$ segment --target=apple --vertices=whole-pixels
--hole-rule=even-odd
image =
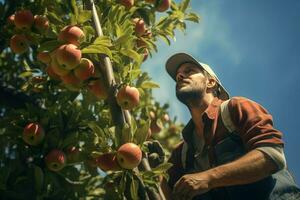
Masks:
[[[127,85],[123,87],[118,91],[116,99],[117,99],[117,102],[122,109],[124,109],[128,110],[132,109],[138,105],[139,103],[139,96],[140,96],[139,92],[137,88],[128,86]]]
[[[75,76],[79,79],[83,81],[91,77],[95,74],[95,69],[93,64],[90,60],[86,58],[82,58],[79,65],[74,71]]]
[[[162,118],[163,121],[165,122],[169,122],[170,120],[170,118],[168,114],[164,114]]]
[[[80,42],[84,37],[85,36],[83,31],[78,27],[73,25],[68,25],[70,26],[65,26],[60,32],[58,36],[58,39],[61,41],[69,43],[74,45],[79,46]]]
[[[139,37],[145,34],[146,30],[146,28],[144,20],[141,18],[134,18],[133,21],[135,25],[135,32],[138,37]]]
[[[67,74],[63,76],[61,76],[61,78],[63,82],[63,83],[77,86],[80,84],[80,80],[76,77],[72,71]]]
[[[159,12],[163,12],[169,9],[171,4],[171,0],[157,0],[158,2],[156,8],[157,11]]]
[[[66,44],[68,45],[63,45],[58,48],[56,52],[56,58],[58,62],[62,67],[70,70],[75,68],[79,65],[81,58],[81,52],[77,47],[76,45],[70,44]]]
[[[46,67],[46,72],[50,78],[54,79],[55,80],[60,80],[60,76],[54,72],[54,71],[51,66],[52,65]]]
[[[15,13],[14,23],[17,28],[22,29],[30,29],[34,22],[34,18],[33,15],[30,10],[20,10]]]
[[[45,133],[41,125],[37,123],[28,123],[30,124],[26,125],[23,131],[23,139],[25,142],[26,143],[30,145],[35,146],[41,143],[43,140],[45,136]]]
[[[88,90],[95,96],[99,99],[106,99],[108,95],[106,89],[101,80],[97,80],[90,82],[88,86]]]
[[[34,27],[41,32],[42,32],[46,31],[49,27],[49,21],[47,17],[42,15],[35,15],[34,18]]]
[[[97,162],[97,165],[101,170],[106,171],[116,171],[121,169],[117,161],[116,154],[111,152],[109,153],[105,153],[101,155],[96,158]]]
[[[152,133],[156,134],[159,133],[162,129],[161,123],[160,125],[156,119],[155,120],[151,120],[150,125],[151,133]]]
[[[71,70],[66,69],[60,65],[59,64],[56,59],[52,59],[50,65],[55,74],[60,75],[58,76],[63,76],[67,75],[70,71]]]
[[[45,160],[46,166],[47,166],[49,170],[54,171],[59,171],[65,167],[66,163],[66,156],[64,152],[58,149],[53,149],[46,155]]]
[[[83,159],[81,157],[82,153],[81,155],[82,152],[80,148],[73,146],[71,146],[67,148],[66,151],[66,156],[68,163],[74,163],[79,162]]]
[[[118,149],[117,154],[117,160],[120,166],[125,169],[132,169],[138,166],[141,161],[142,157],[142,152],[139,146],[133,143],[125,143]]]
[[[148,3],[155,4],[156,2],[156,0],[144,0]]]
[[[14,25],[15,14],[10,15],[7,19],[7,24],[10,25]]]
[[[119,0],[119,3],[124,6],[125,6],[126,9],[130,9],[134,4],[134,0]]]
[[[10,47],[13,52],[19,54],[26,53],[24,52],[28,51],[29,47],[28,41],[25,35],[21,34],[16,34],[15,36],[14,34],[10,40]]]
[[[51,57],[49,52],[45,51],[43,52],[39,52],[37,55],[37,60],[39,60],[39,61],[44,63],[45,64],[49,64],[51,61]]]

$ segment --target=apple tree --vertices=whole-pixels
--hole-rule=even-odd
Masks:
[[[0,50],[0,117],[0,196],[5,199],[159,199],[163,199],[159,185],[160,177],[167,177],[166,171],[170,166],[166,159],[180,138],[179,133],[183,126],[175,119],[170,119],[167,104],[162,105],[153,98],[152,90],[159,87],[141,67],[144,61],[151,58],[152,53],[157,53],[157,43],[161,40],[171,45],[171,41],[175,36],[176,30],[185,31],[186,21],[199,22],[199,17],[189,9],[189,0],[178,2],[167,0],[101,0],[97,1],[77,0],[45,0],[31,1],[5,0],[0,2],[1,27]]]

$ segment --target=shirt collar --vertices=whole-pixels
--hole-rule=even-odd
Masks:
[[[218,113],[218,110],[220,105],[223,101],[220,99],[216,97],[215,97],[204,112],[202,119],[204,122],[204,123],[208,121],[206,120],[213,120],[217,117]],[[192,133],[194,130],[194,124],[192,119],[189,120],[189,121],[182,131],[182,134],[184,141],[189,142],[187,143],[191,142],[192,138]]]

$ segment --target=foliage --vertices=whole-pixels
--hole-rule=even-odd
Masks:
[[[121,170],[105,172],[98,168],[97,157],[103,153],[116,152],[121,144],[128,142],[133,142],[139,145],[146,155],[151,153],[144,142],[157,139],[162,143],[167,157],[174,146],[179,140],[179,133],[182,127],[175,119],[168,119],[168,105],[160,105],[152,96],[152,89],[159,87],[157,83],[153,82],[146,72],[141,71],[141,64],[157,51],[157,42],[161,39],[170,45],[175,36],[175,29],[184,31],[186,27],[186,21],[198,22],[199,17],[188,9],[189,1],[185,0],[179,3],[172,2],[170,9],[164,13],[158,14],[156,7],[159,3],[153,4],[143,1],[138,1],[130,8],[126,8],[117,0],[95,1],[103,32],[103,36],[97,36],[92,18],[89,1],[83,0],[51,0],[25,1],[11,0],[0,2],[1,27],[0,50],[0,106],[0,196],[5,199],[123,199],[143,199],[146,190],[157,190],[160,176],[166,176],[166,170],[170,167],[165,158],[163,163],[149,171]],[[65,82],[61,76],[54,78],[47,70],[51,64],[45,64],[37,58],[40,52],[47,52],[52,53],[66,42],[59,39],[59,35],[62,29],[69,25],[75,25],[83,31],[85,37],[80,38],[78,48],[82,52],[82,57],[87,58],[95,64],[95,75],[75,84]],[[124,126],[121,136],[116,131],[116,126],[113,122],[107,99],[102,99],[90,90],[90,84],[96,80],[105,80],[102,63],[103,55],[107,55],[112,61],[114,76],[119,88],[123,85],[129,85],[138,88],[140,95],[139,105],[131,111],[131,123]],[[16,12],[24,9],[29,10],[35,15],[44,15],[49,21],[49,28],[41,30],[34,26],[29,29],[20,29],[6,20]],[[45,138],[42,143],[35,146],[29,145],[23,140],[22,136],[24,127],[30,123],[39,123],[43,128],[46,134]],[[66,166],[61,170],[56,172],[48,169],[44,157],[53,149],[59,149],[66,154]],[[16,54],[10,44],[10,38],[16,34],[22,34],[26,36],[30,48],[24,53]],[[133,18],[140,18],[144,20],[147,32],[137,37]],[[74,68],[67,73],[74,73]]]

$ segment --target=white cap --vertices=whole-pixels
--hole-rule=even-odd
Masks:
[[[190,55],[185,53],[178,53],[173,55],[167,60],[166,65],[166,70],[171,77],[176,81],[176,74],[178,69],[182,64],[187,63],[193,63],[200,67],[204,70],[210,75],[215,78],[220,88],[220,93],[219,98],[225,100],[229,99],[229,95],[228,93],[221,83],[221,82],[210,66],[204,63],[199,62],[194,58]]]

